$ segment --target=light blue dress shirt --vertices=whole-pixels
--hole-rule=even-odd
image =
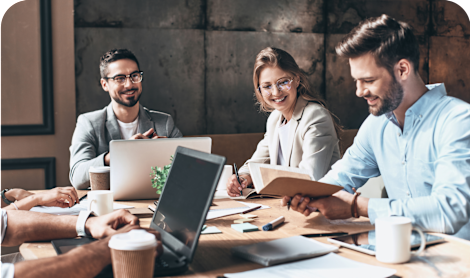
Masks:
[[[1,276],[1,278],[13,278],[14,276],[14,265],[10,263],[4,263],[0,262]],[[3,243],[3,241],[7,228],[7,219],[8,217],[6,211],[2,209],[1,212],[1,220],[0,218],[1,226],[1,241],[0,243]]]
[[[414,225],[426,231],[454,234],[458,237],[470,240],[470,104],[447,95],[444,84],[427,85],[429,90],[406,111],[403,132],[398,125],[393,113],[376,116],[370,115],[361,126],[352,146],[348,149],[343,158],[333,165],[331,170],[319,181],[343,186],[348,192],[352,193],[352,187],[359,188],[370,178],[382,175],[389,199],[369,199],[368,214],[372,225],[378,217],[395,215],[409,217]]]

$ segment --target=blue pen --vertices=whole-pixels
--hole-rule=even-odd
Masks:
[[[240,177],[239,179],[239,177],[238,170],[235,162],[234,165],[234,169],[237,179],[237,180],[241,187]],[[243,193],[241,189],[240,192],[240,196],[243,196]]]
[[[276,219],[270,222],[262,227],[263,231],[269,231],[273,229],[277,226],[283,223],[285,220],[284,216],[281,216]]]

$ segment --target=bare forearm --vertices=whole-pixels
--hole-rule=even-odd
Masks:
[[[361,216],[368,217],[368,208],[369,198],[362,197],[358,197],[357,200],[358,214]]]
[[[47,277],[60,277],[65,276],[69,278],[88,277],[94,277],[106,266],[111,263],[111,258],[108,243],[109,238],[107,238],[72,250],[65,254],[60,256],[43,259],[26,261],[15,264],[15,277],[23,278],[36,277],[34,278]]]
[[[29,210],[33,207],[37,205],[37,199],[35,195],[32,195],[25,198],[15,202],[15,206],[11,204],[4,208],[6,210],[16,210],[16,207],[19,209],[20,210],[24,210],[28,211]]]
[[[18,245],[26,241],[38,241],[65,238],[72,238],[77,236],[75,225],[77,220],[77,216],[58,216],[42,213],[26,211],[13,211],[11,210],[7,212],[8,216],[7,230],[1,246],[13,246]],[[54,222],[54,226],[50,224]]]

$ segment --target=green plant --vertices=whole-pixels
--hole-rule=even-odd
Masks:
[[[159,167],[155,166],[156,167],[151,167],[151,171],[150,175],[152,184],[152,187],[157,189],[156,194],[161,194],[165,183],[169,173],[173,160],[173,154],[170,159],[171,160],[170,164],[164,166],[163,169]]]

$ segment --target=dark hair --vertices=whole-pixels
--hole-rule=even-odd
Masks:
[[[275,110],[265,102],[261,93],[258,89],[259,87],[259,76],[262,70],[267,67],[278,67],[282,70],[295,76],[299,77],[300,82],[297,91],[297,95],[303,98],[304,100],[318,103],[328,110],[325,102],[319,95],[312,91],[308,82],[305,74],[302,69],[301,70],[293,57],[287,52],[283,50],[271,47],[268,47],[260,51],[255,60],[253,76],[253,81],[256,99],[261,111],[264,112],[270,112]],[[336,122],[340,120],[329,111],[332,116],[338,139],[341,135],[342,127]]]
[[[385,14],[380,16],[367,19],[363,21],[350,32],[336,47],[336,53],[340,56],[348,58],[355,58],[368,53],[372,54],[375,58],[377,65],[384,67],[393,76],[393,69],[397,62],[403,59],[407,59],[413,64],[415,73],[419,67],[419,46],[417,40],[412,31],[411,26],[406,23],[397,20]]]
[[[100,72],[101,78],[105,78],[107,76],[108,64],[109,64],[115,61],[123,59],[129,59],[135,61],[140,71],[140,69],[139,62],[135,56],[130,50],[126,49],[114,49],[105,53],[100,59]]]

